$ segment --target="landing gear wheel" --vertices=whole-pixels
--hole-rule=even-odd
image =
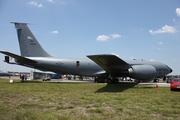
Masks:
[[[107,81],[108,81],[108,84],[111,84],[112,82],[112,81],[109,77]]]
[[[113,82],[114,84],[118,84],[119,82],[120,81],[116,78],[112,80],[114,81]]]
[[[154,79],[153,82],[159,82],[159,79]]]

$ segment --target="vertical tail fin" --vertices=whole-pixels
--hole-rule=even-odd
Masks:
[[[17,34],[20,48],[21,54],[21,56],[28,57],[51,57],[51,55],[46,52],[41,46],[35,37],[30,30],[27,25],[27,23],[20,23],[16,22],[12,22],[10,23],[14,23],[15,27],[17,30]]]

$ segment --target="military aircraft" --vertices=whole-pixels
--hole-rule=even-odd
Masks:
[[[13,76],[13,75],[7,72],[1,71],[0,69],[0,76],[6,77],[7,75],[8,77]]]
[[[11,64],[15,64],[19,65],[33,68],[38,69],[44,71],[51,71],[56,73],[65,74],[69,74],[83,76],[88,76],[97,77],[97,82],[99,78],[100,79],[105,79],[110,83],[118,83],[118,81],[117,77],[130,77],[134,79],[140,80],[145,82],[150,81],[157,78],[162,77],[172,72],[172,69],[166,65],[162,63],[153,61],[135,60],[131,60],[127,61],[123,60],[115,55],[109,54],[91,55],[87,55],[87,58],[59,58],[51,56],[51,55],[44,50],[30,30],[27,23],[15,22],[10,22],[14,24],[17,31],[17,35],[19,43],[21,55],[18,55],[10,52],[4,51],[0,51],[2,53],[6,55],[5,58],[4,62]],[[14,58],[14,62],[10,61],[10,57]]]

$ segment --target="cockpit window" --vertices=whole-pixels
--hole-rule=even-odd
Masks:
[[[170,70],[168,71],[172,72],[172,69],[166,65],[166,67]]]

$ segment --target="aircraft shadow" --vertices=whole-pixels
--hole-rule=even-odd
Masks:
[[[123,92],[123,91],[133,87],[137,85],[139,83],[122,83],[124,82],[117,84],[108,84],[104,87],[99,89],[96,91],[94,91],[98,93],[107,92]]]

